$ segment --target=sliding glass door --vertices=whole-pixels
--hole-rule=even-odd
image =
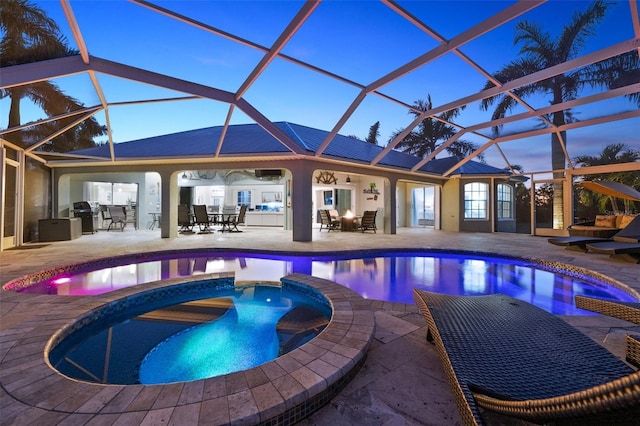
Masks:
[[[2,251],[17,246],[18,214],[18,169],[19,163],[4,157],[4,172],[2,178],[2,189],[1,187],[2,196]]]

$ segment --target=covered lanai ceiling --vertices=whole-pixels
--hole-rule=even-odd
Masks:
[[[91,116],[109,130],[98,142],[112,144],[214,126],[255,123],[281,143],[290,157],[310,156],[322,159],[337,134],[365,139],[373,123],[380,122],[378,145],[385,148],[367,163],[371,166],[384,167],[384,159],[404,136],[426,117],[436,118],[453,108],[463,108],[458,116],[447,121],[458,133],[428,156],[414,164],[411,171],[418,172],[428,161],[448,155],[444,149],[458,139],[472,142],[479,148],[451,170],[482,154],[488,163],[501,168],[519,165],[528,173],[551,171],[551,135],[567,131],[562,140],[569,161],[579,155],[598,155],[607,144],[622,143],[640,150],[640,110],[628,96],[640,92],[640,77],[631,84],[614,89],[590,88],[580,91],[575,99],[551,106],[549,94],[518,98],[516,89],[629,52],[640,50],[640,22],[636,0],[616,2],[576,56],[566,62],[510,81],[499,81],[491,76],[519,56],[519,47],[513,43],[516,23],[525,20],[537,23],[554,37],[569,23],[575,10],[584,10],[591,2],[575,1],[318,1],[63,1],[33,1],[55,20],[79,55],[44,62],[2,68],[0,86],[6,89],[49,81],[83,104],[84,108],[52,117],[26,98],[22,99],[21,126],[7,128],[9,98],[0,100],[0,138],[21,129],[73,117],[72,123],[21,149],[51,165],[116,163],[119,159],[112,148],[107,161],[42,151],[43,144]],[[313,153],[301,152],[298,145],[274,123],[288,121],[328,132]],[[485,112],[479,107],[482,99],[507,92],[517,103],[504,120],[491,120],[492,108]],[[549,113],[571,109],[576,121],[559,127],[550,122]],[[409,113],[416,101],[432,98],[432,108],[416,117]],[[223,152],[225,130],[211,144],[215,146],[209,159],[214,160]],[[497,136],[491,129],[502,125]],[[494,86],[484,90],[487,80]]]

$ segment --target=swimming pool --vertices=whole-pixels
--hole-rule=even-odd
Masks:
[[[290,253],[271,251],[214,249],[199,249],[148,253],[131,256],[114,257],[92,262],[57,268],[7,283],[5,289],[30,293],[68,295],[96,295],[147,282],[224,271],[234,271],[236,281],[276,281],[285,275],[297,272],[334,281],[351,289],[368,299],[413,304],[412,291],[414,287],[426,290],[455,295],[473,295],[502,293],[534,304],[554,314],[569,315],[589,315],[584,311],[576,308],[572,299],[578,294],[624,301],[637,301],[637,294],[614,281],[592,275],[587,271],[549,262],[539,262],[513,257],[491,255],[484,253],[455,251],[383,249],[330,253]]]

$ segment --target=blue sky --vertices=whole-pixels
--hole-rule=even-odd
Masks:
[[[129,1],[71,0],[70,4],[91,55],[233,92],[237,90],[263,56],[262,52],[174,20]],[[283,53],[366,86],[438,45],[433,38],[407,21],[380,1],[323,1],[286,45]],[[272,121],[287,121],[331,131],[360,90],[279,58],[274,60],[243,97]],[[302,1],[175,1],[153,3],[266,47],[273,43],[302,6]],[[110,108],[109,116],[116,142],[224,124],[229,105],[211,100],[197,100]],[[435,107],[480,91],[486,80],[454,54],[448,54],[382,87],[380,92],[408,104],[431,95]],[[574,10],[582,10],[590,3],[583,1],[550,1],[463,46],[460,50],[491,74],[518,56],[518,47],[513,45],[514,23],[522,19],[540,23],[554,35],[569,21]],[[400,5],[446,39],[450,39],[515,3],[504,1],[398,1]],[[371,125],[380,120],[380,144],[385,145],[391,134],[407,125],[413,118],[405,108],[376,95],[369,95],[338,132],[365,138]],[[569,132],[570,156],[597,154],[608,143],[625,143],[640,150],[640,120],[636,118]],[[604,20],[582,51],[586,54],[634,37],[628,1],[613,4]],[[524,166],[525,171],[546,170],[550,167],[549,135],[500,145],[511,162]],[[108,101],[119,102],[184,96],[176,92],[99,74],[98,79]],[[99,99],[87,74],[56,79],[58,85],[87,106],[99,104]],[[581,120],[634,109],[631,103],[622,98],[578,108],[575,112]],[[61,27],[71,45],[76,46],[58,1],[36,1]],[[456,122],[467,125],[490,120],[490,112],[481,112],[477,104],[469,104]],[[42,118],[44,113],[25,104],[23,108],[23,122]],[[502,168],[505,162],[497,150],[491,148],[485,153],[489,163]],[[548,97],[534,97],[526,99],[534,108],[548,105]],[[231,123],[247,123],[253,121],[236,108]],[[502,129],[507,133],[523,126],[534,128],[538,122],[531,121]],[[471,135],[466,139],[481,145],[488,139]],[[7,113],[0,114],[0,127],[6,127]],[[106,114],[100,112],[95,118],[104,123]],[[0,105],[4,111],[7,104],[4,99]]]

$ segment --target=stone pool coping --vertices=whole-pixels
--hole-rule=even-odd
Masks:
[[[331,303],[333,314],[328,326],[314,339],[298,348],[274,360],[248,370],[196,381],[157,385],[107,385],[83,382],[66,377],[51,368],[45,358],[46,348],[55,333],[89,312],[108,303],[152,289],[205,279],[233,277],[234,273],[215,273],[179,278],[143,284],[96,296],[40,296],[49,298],[64,299],[64,303],[56,304],[54,310],[33,320],[33,329],[38,331],[25,337],[30,344],[15,344],[3,349],[4,355],[0,364],[0,382],[4,391],[14,398],[29,406],[56,414],[61,420],[84,423],[94,416],[108,414],[124,416],[132,421],[146,419],[158,423],[181,418],[187,423],[203,419],[212,424],[293,424],[325,404],[343,388],[364,362],[375,332],[375,319],[369,303],[357,293],[334,282],[304,274],[290,274],[280,280],[307,285],[320,291]],[[25,347],[34,354],[25,359]]]

